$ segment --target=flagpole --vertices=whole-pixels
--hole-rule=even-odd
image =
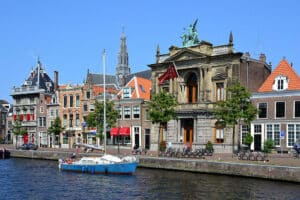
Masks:
[[[179,77],[179,74],[177,70],[177,65],[176,67],[175,61],[171,62],[173,63],[176,73],[177,73],[177,77]]]
[[[106,77],[105,73],[106,63],[106,53],[104,48],[102,56],[103,68],[103,95],[104,111],[103,127],[104,137],[104,154],[106,154]]]

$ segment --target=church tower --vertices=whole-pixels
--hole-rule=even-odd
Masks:
[[[126,41],[126,37],[124,31],[124,27],[122,33],[121,37],[121,41],[120,50],[118,56],[118,64],[116,68],[116,79],[118,87],[121,87],[125,85],[127,80],[126,79],[127,77],[130,73],[130,68],[128,64],[128,55]]]

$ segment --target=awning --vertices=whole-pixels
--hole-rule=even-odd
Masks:
[[[113,127],[112,129],[111,127],[110,134],[112,136],[119,136],[117,135],[122,136],[130,136],[130,127]]]

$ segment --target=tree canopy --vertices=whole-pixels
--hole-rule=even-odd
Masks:
[[[55,135],[59,135],[64,129],[61,124],[61,119],[58,117],[56,117],[53,123],[48,129],[48,133],[54,134]]]
[[[214,110],[214,114],[218,121],[223,122],[226,124],[224,125],[229,125],[233,127],[232,142],[234,148],[235,132],[235,126],[243,119],[244,123],[248,124],[253,120],[255,119],[257,113],[257,109],[254,107],[250,101],[251,94],[246,87],[242,86],[238,81],[231,86],[227,89],[227,93],[228,97],[226,101],[221,101],[217,103],[217,105]]]
[[[148,104],[150,112],[150,118],[153,124],[154,123],[159,123],[160,125],[159,138],[159,143],[163,141],[162,132],[163,128],[166,124],[170,120],[175,118],[175,107],[177,103],[173,95],[170,94],[165,92],[166,91],[161,91],[160,93],[153,95],[151,100]]]
[[[94,112],[89,113],[86,119],[87,125],[88,127],[93,128],[97,127],[97,136],[101,138],[102,138],[103,129],[104,125],[104,103],[102,102],[98,102],[97,99],[94,105],[95,107]],[[115,124],[117,120],[118,115],[118,111],[114,108],[114,102],[112,101],[106,101],[106,123],[108,127],[113,127]]]

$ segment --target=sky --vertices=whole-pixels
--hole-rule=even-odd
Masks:
[[[162,0],[112,0],[106,1],[90,0],[0,0],[0,98],[13,103],[11,96],[12,87],[20,87],[29,75],[31,70],[36,67],[39,58],[45,68],[48,75],[53,79],[54,70],[59,72],[59,84],[82,84],[89,68],[91,73],[103,73],[102,52],[106,50],[106,74],[114,75],[120,46],[120,38],[124,26],[124,32],[127,38],[127,44],[131,73],[150,69],[147,65],[155,63],[156,48],[159,44],[161,53],[168,53],[169,47],[173,45],[181,47],[183,42],[180,37],[188,26],[198,19],[197,28],[199,40],[208,41],[215,46],[227,44],[230,31],[232,31],[235,52],[249,52],[252,58],[259,58],[260,53],[264,53],[274,69],[284,57],[291,63],[298,74],[300,74],[300,16],[299,12],[300,0],[211,0]]]

